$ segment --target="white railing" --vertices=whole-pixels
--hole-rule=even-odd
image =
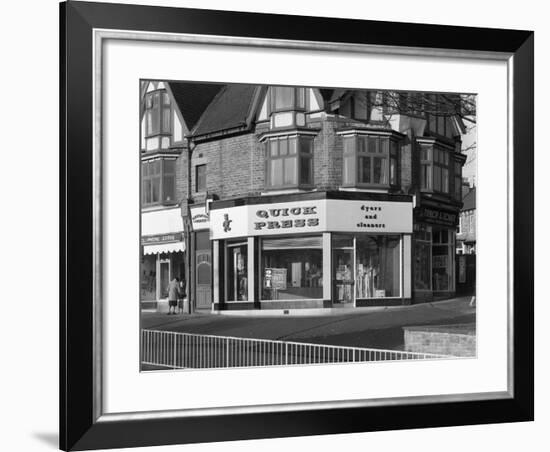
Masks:
[[[215,368],[296,365],[355,362],[433,359],[451,358],[449,356],[432,354],[380,349],[351,347],[257,339],[194,334],[154,330],[142,330],[141,343],[141,363],[153,367],[178,369],[191,368]]]

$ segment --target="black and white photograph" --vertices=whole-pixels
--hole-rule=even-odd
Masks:
[[[139,85],[140,148],[135,154],[141,165],[141,242],[139,246],[141,350],[139,368],[143,371],[330,364],[358,362],[476,358],[476,273],[477,97],[475,93],[396,91],[367,88],[353,88],[263,85],[145,79]]]

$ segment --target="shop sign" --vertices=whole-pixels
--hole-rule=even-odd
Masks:
[[[255,211],[254,231],[260,231],[267,229],[297,229],[315,227],[319,226],[319,217],[318,206],[314,205],[310,205],[302,207],[293,206],[282,208],[259,209]]]
[[[265,268],[264,282],[264,286],[266,289],[279,290],[287,290],[287,268]]]
[[[210,222],[213,239],[221,239],[237,237],[328,232],[403,233],[412,233],[412,202],[340,200],[326,199],[315,201],[299,201],[292,203],[279,203],[241,206],[223,209],[215,209],[210,212]]]
[[[434,224],[455,227],[457,224],[457,213],[454,213],[436,209],[425,207],[421,207],[418,212],[418,218],[423,221]]]
[[[176,242],[182,241],[182,233],[173,233],[171,234],[164,234],[148,236],[145,236],[141,238],[142,245],[147,245],[163,243]]]
[[[197,230],[208,229],[210,226],[210,218],[209,214],[206,210],[206,206],[200,206],[196,207],[191,207],[190,210],[191,217],[193,230]]]
[[[372,201],[355,201],[327,200],[327,231],[336,232],[393,233],[411,233],[413,225],[412,218],[412,202]]]

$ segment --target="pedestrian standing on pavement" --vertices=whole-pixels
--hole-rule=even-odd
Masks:
[[[168,285],[168,294],[169,308],[168,315],[173,313],[175,316],[178,302],[179,294],[179,278],[175,277]]]
[[[184,309],[185,286],[185,284],[183,278],[179,283],[179,287],[178,306],[178,313],[183,313]]]

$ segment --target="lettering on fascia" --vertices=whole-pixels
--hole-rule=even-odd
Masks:
[[[319,217],[309,217],[312,215],[317,215],[317,206],[309,206],[307,207],[298,207],[269,209],[256,211],[256,217],[262,221],[254,221],[254,230],[275,229],[302,228],[319,226]],[[306,218],[296,218],[296,217],[308,216]]]
[[[365,212],[364,219],[368,221],[362,221],[356,224],[358,228],[371,228],[382,229],[386,228],[386,224],[377,222],[379,214],[382,212],[382,206],[362,205],[360,209]]]

